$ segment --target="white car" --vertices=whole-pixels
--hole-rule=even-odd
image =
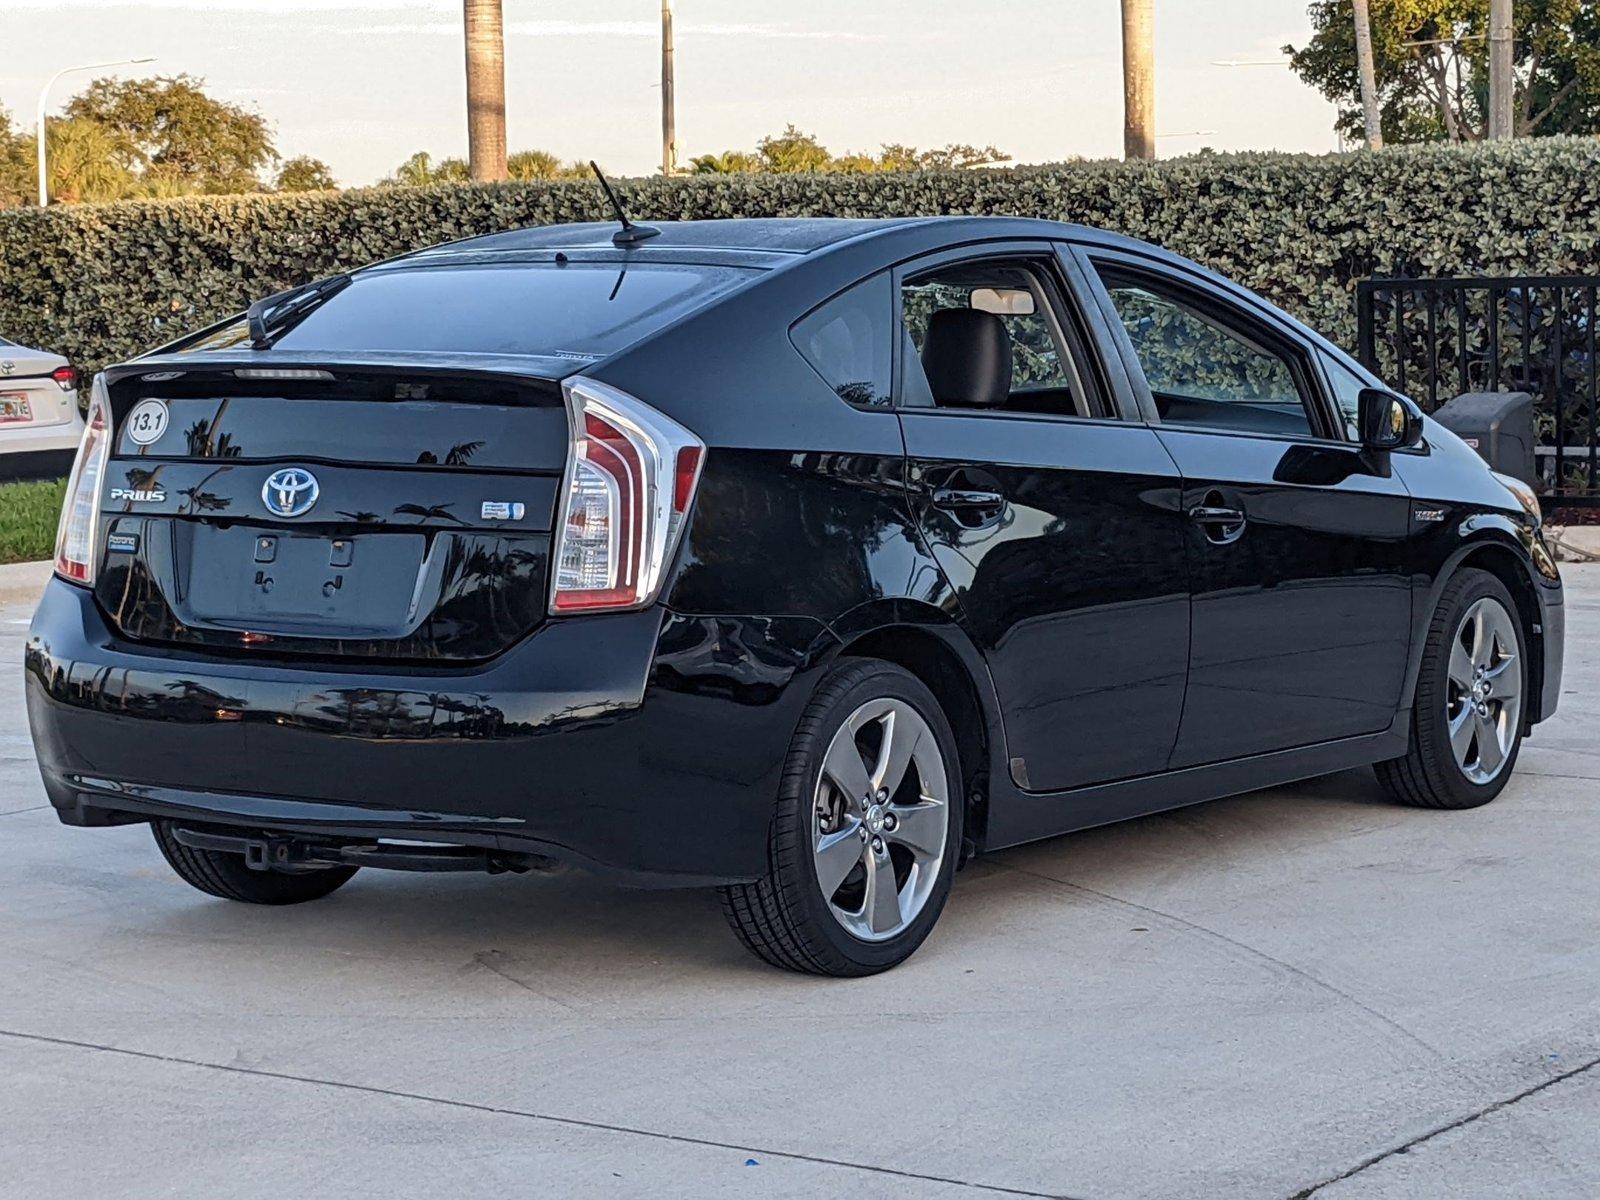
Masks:
[[[20,479],[53,478],[67,473],[84,429],[78,403],[76,369],[62,356],[28,348],[0,337],[0,483]]]

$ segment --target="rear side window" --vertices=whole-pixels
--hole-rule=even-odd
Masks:
[[[573,262],[564,265],[517,263],[379,270],[355,275],[353,283],[283,331],[274,341],[275,348],[302,351],[444,352],[551,356],[595,359],[608,356],[754,278],[757,271],[714,265]],[[188,348],[194,350],[222,349],[245,341],[247,334],[242,320]]]
[[[890,403],[891,370],[893,338],[891,282],[887,272],[861,282],[822,305],[792,326],[791,338],[798,351],[844,401],[855,405],[886,406]]]

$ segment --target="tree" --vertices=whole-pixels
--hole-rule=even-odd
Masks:
[[[1385,141],[1477,141],[1488,134],[1489,6],[1482,0],[1370,0],[1375,73]],[[1514,132],[1517,136],[1600,133],[1600,4],[1593,0],[1518,0],[1513,13]],[[1285,47],[1294,70],[1340,107],[1335,127],[1349,136],[1360,137],[1362,126],[1354,39],[1353,0],[1316,0],[1309,9],[1314,35],[1303,48]]]
[[[1155,158],[1153,36],[1153,0],[1121,0],[1125,118],[1125,158],[1150,160]]]
[[[590,178],[591,172],[585,163],[576,161],[563,164],[557,156],[542,150],[535,149],[518,152],[509,156],[507,160],[508,178],[523,182],[547,180],[569,180]]]
[[[28,202],[34,191],[35,152],[30,139],[14,127],[10,113],[0,105],[0,209],[16,207]]]
[[[270,129],[262,115],[205,94],[202,78],[181,76],[125,80],[99,79],[68,103],[64,112],[69,120],[90,120],[104,127],[115,139],[118,164],[140,178],[146,191],[161,193],[223,193],[261,190],[260,169],[277,159]]]
[[[497,182],[507,179],[507,145],[505,115],[504,38],[501,0],[463,0],[465,37],[469,154],[472,180],[482,182]]]
[[[63,203],[102,202],[126,198],[139,191],[139,179],[119,161],[121,142],[111,130],[96,121],[79,117],[46,120],[47,169],[49,194]],[[30,154],[32,168],[37,169],[36,157]]]
[[[866,173],[893,171],[936,170],[959,169],[986,163],[1005,161],[1008,157],[992,145],[979,147],[964,144],[951,144],[939,149],[923,150],[900,144],[884,144],[878,156],[852,152],[836,157],[813,136],[789,124],[781,134],[761,139],[754,153],[732,150],[692,158],[691,169],[698,174],[752,173],[788,174],[825,172]]]
[[[834,161],[832,156],[818,141],[814,135],[801,132],[794,125],[788,124],[782,134],[763,138],[757,145],[757,154],[766,172],[780,174],[811,173],[829,170]]]
[[[397,166],[393,175],[383,181],[387,184],[402,184],[407,187],[428,187],[434,184],[463,184],[473,178],[463,158],[440,158],[436,164],[427,150],[419,150]]]
[[[694,173],[706,174],[754,173],[763,170],[761,159],[756,155],[748,152],[729,150],[716,155],[710,154],[698,156],[691,160],[691,167]]]
[[[277,192],[305,192],[337,189],[338,185],[329,167],[319,159],[302,155],[284,161],[277,174],[275,184]]]

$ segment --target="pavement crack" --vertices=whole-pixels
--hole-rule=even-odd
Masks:
[[[7,810],[0,813],[0,817],[15,815],[43,810],[51,806],[47,804],[42,804],[19,809]]]
[[[499,963],[503,956],[499,950],[488,950],[473,954],[472,962],[509,983],[535,996],[570,1012],[579,1012],[578,1008],[556,996],[542,990],[512,974]]]
[[[1305,1200],[1326,1188],[1351,1178],[1394,1156],[1405,1153],[1442,1135],[1470,1125],[1487,1116],[1515,1105],[1554,1086],[1600,1066],[1600,1056],[1525,1089],[1509,1097],[1493,1102],[1457,1119],[1433,1128],[1407,1141],[1365,1159],[1345,1171],[1292,1194],[1288,1200]]]
[[[1355,996],[1307,971],[1256,947],[1186,918],[1080,884],[1036,871],[1008,864],[996,864],[1003,869],[1089,895],[1117,905],[1127,907],[1218,941],[1268,963],[1316,988],[1332,994],[1388,1028],[1435,1059],[1443,1058],[1440,1051],[1395,1020]]]
[[[588,1119],[561,1116],[403,1090],[233,1064],[214,1062],[47,1035],[0,1029],[0,1037],[249,1077],[261,1078],[421,1103],[572,1128],[626,1135],[678,1144],[859,1171],[896,1178],[966,1188],[976,1192],[1043,1200],[1080,1200],[1084,1198],[1004,1186],[786,1150],[728,1142]]]

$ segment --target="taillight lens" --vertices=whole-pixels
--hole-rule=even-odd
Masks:
[[[52,377],[63,391],[73,391],[78,385],[78,374],[76,368],[70,365],[56,368],[52,373]]]
[[[109,404],[103,384],[97,377],[80,445],[70,475],[56,541],[55,570],[63,579],[91,586],[94,580],[98,521],[102,484],[109,452],[110,432]]]
[[[550,612],[558,614],[639,608],[655,602],[693,499],[705,453],[704,444],[687,429],[637,399],[607,385],[579,377],[563,383],[572,439],[554,546]]]

